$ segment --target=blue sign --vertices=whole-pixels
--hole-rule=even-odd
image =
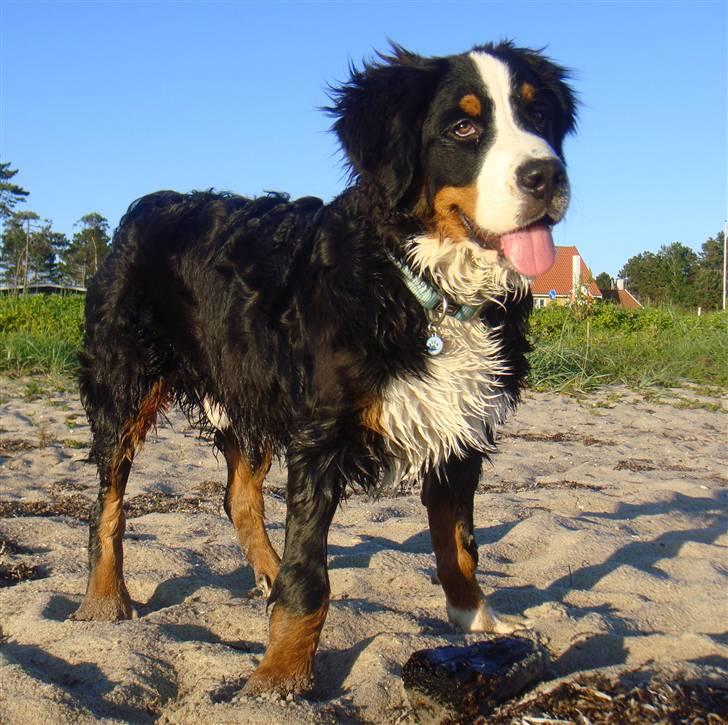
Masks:
[[[548,295],[551,300],[555,300],[557,294],[555,289],[551,289],[548,294]]]

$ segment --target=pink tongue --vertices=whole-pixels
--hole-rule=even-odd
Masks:
[[[502,252],[512,265],[521,273],[530,277],[534,277],[547,271],[554,264],[556,253],[550,229],[543,223],[538,222],[519,230],[502,235],[500,240]]]

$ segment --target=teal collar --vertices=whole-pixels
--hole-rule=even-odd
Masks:
[[[483,305],[473,306],[451,304],[445,295],[438,291],[421,277],[417,275],[410,267],[387,251],[387,256],[401,272],[406,286],[425,310],[431,311],[439,308],[445,310],[446,314],[460,321],[469,321],[478,315]]]

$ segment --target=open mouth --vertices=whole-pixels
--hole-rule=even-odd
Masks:
[[[460,218],[468,233],[469,238],[483,248],[497,251],[520,273],[529,277],[534,277],[547,271],[554,264],[556,253],[550,228],[555,224],[548,214],[525,226],[500,235],[488,234],[463,212],[459,211]]]

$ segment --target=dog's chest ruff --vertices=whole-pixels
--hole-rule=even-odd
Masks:
[[[492,435],[514,403],[511,395],[503,388],[501,377],[510,374],[502,356],[499,330],[489,328],[478,320],[462,322],[447,316],[440,325],[440,333],[445,343],[442,353],[427,360],[427,373],[421,377],[412,375],[393,379],[384,390],[379,422],[393,459],[393,474],[398,478],[418,478],[453,454],[458,455],[471,448],[485,452],[492,450]]]

